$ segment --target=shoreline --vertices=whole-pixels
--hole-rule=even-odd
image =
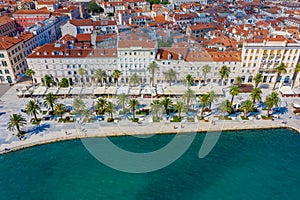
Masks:
[[[107,127],[112,130],[102,133],[103,134],[99,133],[99,129],[89,129],[87,133],[78,133],[78,130],[76,130],[76,133],[68,135],[65,134],[61,135],[61,133],[56,136],[51,138],[47,138],[47,136],[41,136],[35,141],[31,141],[31,138],[22,141],[18,141],[14,143],[7,144],[3,144],[0,147],[0,155],[9,153],[37,146],[53,143],[72,140],[88,138],[114,137],[130,136],[139,135],[152,135],[175,134],[188,134],[192,132],[195,133],[200,134],[212,132],[223,132],[234,131],[257,130],[261,130],[282,129],[286,129],[294,131],[300,134],[300,127],[293,126],[292,124],[274,124],[274,126],[269,125],[263,126],[249,125],[251,126],[242,126],[246,124],[239,123],[240,127],[231,126],[227,127],[222,127],[211,129],[201,129],[197,128],[175,129],[155,131],[152,130],[150,131],[145,130],[137,133],[125,134],[120,131],[113,130],[114,127]],[[190,125],[199,125],[199,123],[192,122],[190,123],[185,123],[185,126]],[[171,125],[180,125],[180,123],[171,123]]]

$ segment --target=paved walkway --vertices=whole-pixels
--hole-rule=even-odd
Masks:
[[[40,144],[71,139],[90,137],[121,136],[128,135],[142,135],[149,134],[178,133],[201,132],[221,131],[230,130],[259,129],[282,128],[291,128],[300,132],[300,124],[299,117],[293,115],[290,108],[281,115],[281,119],[269,120],[250,120],[244,121],[239,118],[236,120],[226,120],[224,121],[216,120],[214,126],[211,122],[206,122],[202,121],[190,123],[189,122],[177,123],[172,123],[165,121],[158,123],[147,122],[147,120],[141,124],[133,123],[129,121],[122,121],[115,123],[98,122],[85,124],[75,123],[70,123],[64,124],[51,121],[47,121],[43,122],[38,126],[27,125],[26,128],[28,132],[26,135],[25,140],[20,141],[17,137],[12,135],[7,129],[7,123],[11,114],[16,113],[20,113],[20,109],[24,108],[29,99],[16,98],[15,88],[24,86],[19,85],[14,86],[3,95],[0,105],[5,113],[0,116],[0,154]],[[289,106],[294,99],[287,99],[287,103]],[[28,120],[31,118],[23,114],[24,117]],[[287,124],[281,123],[283,122],[287,122]],[[292,119],[288,117],[293,116]],[[177,127],[175,130],[174,126]]]

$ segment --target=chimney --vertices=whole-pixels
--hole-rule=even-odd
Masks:
[[[95,47],[96,45],[96,41],[97,33],[93,32],[91,35],[91,45]]]

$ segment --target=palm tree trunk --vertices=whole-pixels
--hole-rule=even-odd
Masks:
[[[293,80],[292,85],[291,87],[294,88],[294,85],[297,79],[298,73],[296,72],[294,72]]]
[[[272,90],[274,91],[276,87],[278,78],[279,78],[280,74],[278,73],[276,77],[274,85]]]
[[[206,83],[206,73],[204,73],[204,86]]]
[[[202,103],[201,116],[201,120],[203,118],[204,106]]]
[[[132,108],[133,116],[133,121],[135,118],[135,110],[136,109]]]
[[[38,120],[36,114],[36,112],[33,112],[36,123]]]
[[[272,109],[268,108],[267,115],[269,118],[270,114],[270,110]]]
[[[234,98],[234,95],[232,95],[231,103],[231,107],[232,106]]]
[[[21,131],[19,126],[17,125],[16,127],[18,132],[18,136],[21,136]]]

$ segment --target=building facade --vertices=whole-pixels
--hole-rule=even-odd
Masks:
[[[27,67],[25,50],[23,41],[20,39],[4,36],[0,36],[0,83],[14,83],[16,82],[18,78],[18,74],[24,74],[26,71]]]
[[[263,83],[267,83],[274,84],[276,81],[287,85],[291,84],[295,68],[298,62],[299,64],[300,48],[300,44],[292,40],[280,39],[272,38],[264,41],[254,42],[246,42],[243,44],[242,55],[242,65],[240,69],[240,74],[243,74],[245,82],[249,82],[253,77],[258,72],[262,73],[263,77]],[[281,63],[285,64],[287,68],[287,73],[281,75],[278,80],[275,80],[277,74],[275,68],[281,64]],[[295,81],[299,83],[299,80]]]
[[[16,35],[17,33],[17,29],[16,24],[14,20],[7,16],[0,16],[0,36],[7,36],[12,37]]]
[[[26,28],[36,24],[36,23],[41,22],[49,18],[50,16],[50,11],[44,9],[42,10],[17,10],[17,11],[13,13],[13,17],[19,25],[23,27],[24,28]]]

